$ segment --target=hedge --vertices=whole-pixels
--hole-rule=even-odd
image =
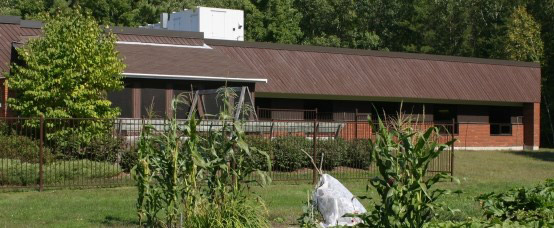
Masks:
[[[272,140],[272,162],[273,170],[280,171],[294,171],[305,167],[309,167],[310,165],[309,159],[306,155],[302,150],[307,151],[311,151],[312,143],[304,137],[294,136],[289,136],[287,137],[279,137]]]
[[[0,159],[14,159],[19,160],[23,162],[34,163],[38,163],[40,159],[40,142],[24,136],[16,135],[0,135]],[[44,147],[43,152],[44,160],[45,164],[51,162],[54,158],[49,148]]]
[[[44,170],[44,184],[52,184],[76,181],[84,181],[103,178],[110,178],[116,176],[122,172],[122,170],[119,165],[107,162],[99,162],[87,160],[74,160],[70,161],[61,161],[55,162],[45,165]],[[8,159],[4,159],[1,167],[0,168],[0,185],[20,185],[24,186],[29,185],[34,185],[39,183],[39,164],[22,162],[18,160]]]
[[[254,136],[247,136],[247,142],[252,146],[267,152],[272,157],[272,169],[275,171],[283,171],[288,172],[297,170],[303,168],[311,168],[312,164],[306,154],[302,150],[307,151],[311,156],[313,149],[313,143],[312,139],[299,136],[286,136],[274,138],[273,140],[266,138]],[[318,155],[324,154],[323,167],[324,170],[332,170],[337,167],[342,166],[365,169],[369,168],[370,164],[370,150],[369,141],[360,139],[356,140],[332,139],[317,139],[317,145]],[[258,158],[261,169],[266,169],[265,162],[262,158]]]

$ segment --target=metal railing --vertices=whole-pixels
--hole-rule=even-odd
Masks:
[[[146,123],[160,130],[164,130],[166,119],[93,119],[9,118],[0,118],[0,188],[36,188],[41,190],[45,188],[91,186],[112,186],[129,185],[133,183],[130,171],[136,160],[136,148],[141,130]],[[274,181],[315,181],[318,175],[303,150],[313,156],[317,164],[322,164],[324,171],[340,179],[367,179],[377,174],[376,167],[370,163],[368,140],[373,139],[375,126],[366,121],[320,121],[316,118],[310,121],[281,121],[269,120],[247,121],[242,123],[249,144],[268,152],[271,157],[272,169],[268,169],[260,157],[260,168],[267,170]],[[444,172],[453,173],[453,146],[433,161],[429,168],[430,172]],[[203,120],[197,127],[200,133],[221,127],[222,122],[217,120]],[[436,139],[443,144],[452,139],[455,135],[448,133],[441,133]],[[414,123],[414,127],[423,129],[436,125],[432,123]],[[441,128],[452,129],[454,124],[440,124]],[[180,124],[185,124],[187,120],[178,120]]]

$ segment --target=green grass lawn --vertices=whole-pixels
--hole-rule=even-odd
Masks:
[[[136,198],[136,190],[132,187],[117,188],[73,190],[51,190],[43,192],[28,191],[24,192],[8,192],[0,193],[0,227],[86,227],[113,226],[117,227],[136,226],[137,222],[134,205]],[[513,187],[534,185],[548,178],[554,178],[554,151],[550,150],[536,152],[491,152],[457,151],[455,159],[455,174],[461,181],[460,186],[453,183],[440,183],[441,187],[453,189],[460,189],[465,192],[460,195],[447,196],[443,200],[452,208],[457,208],[463,211],[455,215],[441,214],[442,219],[462,219],[468,217],[480,216],[479,205],[473,199],[476,195],[492,191],[503,191]],[[256,187],[255,192],[265,200],[272,223],[276,226],[286,227],[294,223],[296,218],[300,215],[302,203],[307,200],[307,192],[312,186],[307,183],[288,183],[276,182],[270,186],[262,189]],[[367,180],[350,180],[343,183],[356,195],[368,195],[366,188]]]

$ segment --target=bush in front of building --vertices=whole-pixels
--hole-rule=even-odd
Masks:
[[[11,159],[18,160],[22,162],[31,163],[39,163],[40,159],[40,142],[32,139],[25,136],[15,135],[0,135],[0,159]],[[43,162],[48,163],[55,159],[49,148],[44,147],[43,152],[44,159]]]
[[[248,136],[246,139],[250,145],[268,153],[272,161],[272,170],[277,171],[289,172],[304,168],[313,168],[309,158],[302,150],[306,151],[311,156],[313,152],[313,139],[300,136],[287,136],[277,137],[271,140],[260,136]],[[318,165],[323,153],[324,155],[322,166],[324,170],[332,170],[340,166],[349,167],[359,169],[367,169],[370,165],[370,145],[367,139],[346,140],[342,139],[333,139],[318,139],[317,144],[318,157],[316,158]],[[261,158],[257,158],[260,169],[267,170],[266,162]]]
[[[274,171],[294,171],[306,167],[311,167],[308,156],[301,150],[304,150],[308,152],[311,151],[312,145],[312,141],[300,136],[286,136],[284,137],[277,137],[272,140],[273,150],[272,165]]]
[[[266,152],[272,159],[273,155],[273,145],[271,140],[267,138],[263,137],[255,136],[246,136],[245,140],[249,146],[250,145],[251,145],[257,149]],[[266,160],[268,158],[259,154],[252,155],[255,162],[256,169],[257,168],[261,170],[268,171],[269,171],[269,169],[268,164],[272,164]]]
[[[49,184],[70,183],[76,181],[82,183],[96,179],[109,178],[116,176],[122,171],[119,165],[107,162],[99,162],[87,160],[74,160],[70,161],[58,161],[49,163],[44,166],[44,184],[48,185]],[[0,185],[5,185],[26,186],[39,184],[39,163],[29,163],[14,159],[4,159],[0,170]]]
[[[349,167],[359,169],[368,169],[371,164],[371,147],[368,139],[356,139],[348,141],[348,146],[345,152],[343,161],[343,165]]]
[[[317,148],[318,156],[317,160],[319,160],[323,157],[322,169],[326,170],[332,170],[337,167],[345,165],[345,160],[348,156],[346,152],[350,146],[348,141],[338,138],[340,139],[319,139],[316,146]]]

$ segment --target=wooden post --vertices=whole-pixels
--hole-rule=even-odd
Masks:
[[[40,137],[39,159],[39,191],[43,192],[44,176],[43,166],[44,160],[44,117],[42,114],[40,117],[40,133],[39,131]]]

